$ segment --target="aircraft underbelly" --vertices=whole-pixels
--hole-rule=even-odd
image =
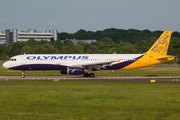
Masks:
[[[57,70],[66,69],[67,67],[67,66],[52,64],[25,64],[27,65],[22,65],[10,68],[10,69],[19,70]]]

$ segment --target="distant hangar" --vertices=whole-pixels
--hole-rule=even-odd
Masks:
[[[0,44],[7,45],[10,43],[13,43],[23,41],[27,41],[32,38],[38,41],[42,40],[46,40],[49,41],[53,38],[55,41],[58,40],[58,30],[52,30],[52,33],[51,30],[46,30],[46,32],[36,31],[38,30],[32,29],[27,30],[29,31],[24,31],[18,32],[18,29],[7,29],[4,31],[0,32]],[[79,40],[71,39],[68,39],[64,40],[59,40],[63,43],[68,40],[69,41],[71,41],[76,44],[77,42],[81,41],[85,43],[86,44],[88,43],[89,44],[93,42],[97,42],[97,40]]]
[[[7,29],[4,31],[0,32],[0,44],[2,44],[9,45],[7,44],[21,41],[26,41],[30,39],[31,38],[35,39],[39,41],[43,39],[44,40],[50,41],[53,37],[55,39],[53,40],[58,40],[58,31],[56,30],[52,30],[52,33],[51,30],[45,30],[47,31],[43,33],[43,32],[38,31],[34,29],[29,29],[28,31],[24,31],[18,32],[18,29],[14,29],[10,30],[11,29]]]

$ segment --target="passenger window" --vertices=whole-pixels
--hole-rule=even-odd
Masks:
[[[9,61],[16,61],[16,59],[9,59]]]

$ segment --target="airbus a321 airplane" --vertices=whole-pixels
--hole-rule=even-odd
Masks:
[[[59,70],[61,74],[77,75],[82,74],[86,77],[95,77],[95,75],[92,71],[103,70],[125,70],[138,68],[145,67],[161,63],[175,59],[174,58],[174,56],[167,55],[168,48],[172,31],[164,31],[162,35],[159,38],[147,52],[142,54],[30,54],[18,55],[10,58],[10,60],[4,63],[3,67],[14,70],[22,70],[22,78],[26,77],[25,76],[25,71],[28,70]]]

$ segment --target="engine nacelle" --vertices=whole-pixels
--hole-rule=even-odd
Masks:
[[[67,70],[67,74],[74,75],[84,74],[85,73],[85,69],[84,68],[74,67],[68,67]]]
[[[76,67],[67,67],[67,70],[60,70],[61,75],[62,74],[66,74],[73,75],[85,74],[85,70],[86,71],[84,68]]]

